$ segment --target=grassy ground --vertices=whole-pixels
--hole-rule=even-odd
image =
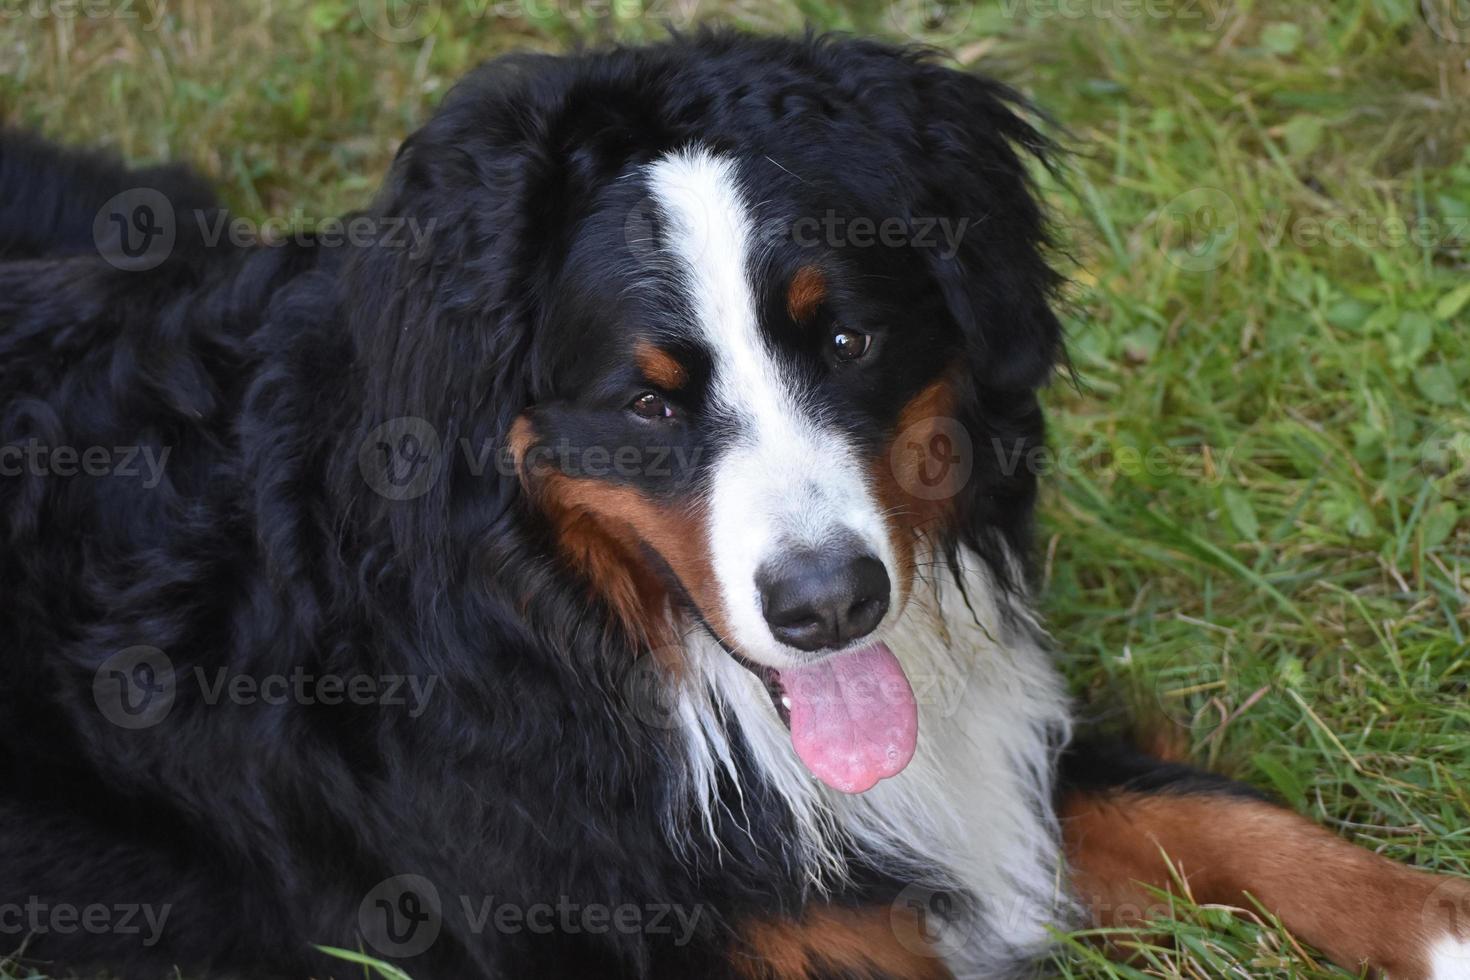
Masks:
[[[1027,0],[945,7],[928,0],[795,0],[445,0],[413,7],[390,0],[291,0],[247,5],[195,0],[91,6],[112,16],[89,17],[57,0],[0,1],[0,117],[70,139],[111,145],[139,161],[181,156],[215,177],[239,213],[311,221],[366,203],[397,143],[472,63],[508,48],[562,49],[581,40],[660,37],[664,28],[717,19],[772,30],[814,24],[941,44],[966,64],[1016,83],[1068,128],[1076,153],[1069,185],[1052,188],[1074,283],[1070,346],[1080,382],[1050,391],[1057,459],[1042,518],[1049,615],[1077,691],[1165,718],[1200,757],[1275,791],[1304,813],[1391,857],[1462,874],[1470,871],[1470,404],[1470,19],[1452,20],[1455,0],[1345,0],[1335,3],[1209,0]],[[1105,964],[1080,944],[1051,964],[1062,976],[1340,976],[1269,925],[1241,923],[1212,910],[1183,909],[1171,948],[1148,946],[1134,969]]]

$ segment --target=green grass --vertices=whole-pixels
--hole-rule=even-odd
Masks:
[[[770,3],[763,0],[446,0],[424,39],[389,44],[369,30],[356,0],[282,0],[266,6],[175,0],[152,31],[141,20],[11,17],[0,45],[0,117],[70,139],[111,145],[134,159],[186,158],[218,181],[230,205],[245,216],[325,217],[366,203],[395,147],[465,69],[513,47],[561,50],[577,41],[660,37],[660,19],[683,25],[713,19],[780,31],[812,24],[940,43],[962,63],[1014,82],[1066,127],[1075,154],[1066,186],[1049,185],[1074,284],[1067,321],[1078,384],[1057,383],[1048,395],[1059,462],[1044,498],[1045,608],[1077,692],[1165,719],[1201,759],[1275,791],[1303,813],[1392,858],[1464,875],[1470,866],[1470,404],[1470,30],[1429,30],[1416,0],[1343,0],[1337,3],[1016,0],[944,8],[920,0]],[[1271,925],[1187,907],[1125,968],[1075,941],[1051,965],[1063,977],[1339,976]]]

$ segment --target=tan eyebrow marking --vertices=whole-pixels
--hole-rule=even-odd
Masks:
[[[796,271],[789,284],[787,298],[787,310],[792,319],[800,324],[810,319],[827,295],[826,281],[822,271],[812,266],[803,266]]]
[[[634,352],[635,361],[646,378],[651,382],[667,390],[678,390],[688,383],[688,372],[672,355],[644,341],[639,341]]]
[[[649,550],[660,556],[718,638],[731,636],[708,549],[702,544],[708,539],[708,516],[701,501],[654,501],[633,487],[614,485],[591,477],[573,477],[557,470],[551,456],[536,458],[537,436],[532,420],[524,413],[514,422],[507,440],[523,487],[550,521],[564,556],[583,573],[636,643],[650,651],[663,668],[677,673],[684,666],[677,660],[668,612],[670,601],[668,582],[648,563]]]

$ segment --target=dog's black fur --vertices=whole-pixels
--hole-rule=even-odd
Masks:
[[[579,240],[619,240],[624,213],[596,208],[627,169],[694,139],[831,178],[819,192],[904,213],[984,216],[987,225],[950,261],[901,256],[919,290],[880,295],[947,339],[970,365],[959,411],[978,437],[1035,446],[1042,436],[1036,393],[1060,352],[1041,214],[1027,187],[1025,156],[1046,150],[1001,86],[874,43],[707,35],[649,48],[566,58],[514,57],[471,75],[404,147],[371,217],[417,219],[432,235],[421,252],[398,241],[329,249],[309,240],[252,249],[206,239],[221,213],[194,176],[173,167],[135,173],[10,133],[0,146],[0,445],[168,449],[162,480],[28,472],[1,478],[0,897],[49,903],[168,906],[163,938],[81,931],[32,936],[28,956],[155,977],[177,962],[188,974],[345,975],[350,970],[313,952],[311,943],[356,947],[363,897],[394,874],[424,875],[442,895],[443,931],[431,948],[403,964],[417,976],[719,976],[728,970],[729,929],[749,915],[794,914],[804,899],[778,808],[755,785],[713,836],[694,834],[680,854],[661,828],[678,754],[673,733],[636,720],[620,675],[635,655],[631,642],[557,551],[514,477],[471,470],[458,445],[501,446],[522,409],[558,395],[579,369],[577,337],[545,311],[572,291],[563,266]],[[476,931],[466,920],[459,895],[510,903],[657,904],[704,910],[692,943],[655,935]],[[208,703],[194,672],[263,676],[317,674],[435,678],[429,709],[412,718],[407,706]],[[1035,487],[1023,467],[976,473],[952,534],[1008,574],[1000,546],[1025,554]],[[170,198],[178,237],[162,264],[137,272],[97,254],[94,220],[113,194],[141,185]],[[426,419],[443,439],[442,474],[422,497],[397,502],[372,491],[360,451],[387,419]],[[149,728],[120,728],[99,710],[94,680],[116,654],[142,645],[164,651],[177,674],[169,713]],[[886,902],[901,884],[873,871],[837,901]],[[616,275],[617,244],[579,276]]]

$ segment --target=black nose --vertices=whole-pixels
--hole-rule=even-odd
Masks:
[[[873,631],[888,610],[890,581],[882,561],[860,550],[846,547],[792,553],[761,567],[754,578],[761,597],[764,616],[774,636],[782,643],[806,651],[838,648]]]

